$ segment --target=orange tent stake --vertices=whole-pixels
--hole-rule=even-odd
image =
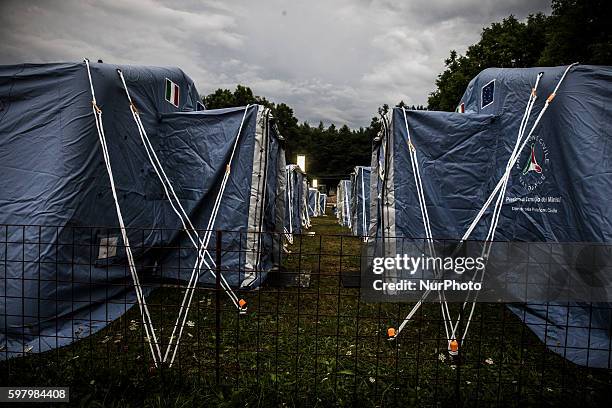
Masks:
[[[457,341],[458,340],[453,339],[449,344],[449,354],[453,356],[459,355],[458,354],[458,349],[459,345]]]
[[[242,314],[246,314],[247,308],[247,304],[246,300],[242,299],[240,299],[238,303],[239,307],[239,313]]]

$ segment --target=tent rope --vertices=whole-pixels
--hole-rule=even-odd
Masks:
[[[198,233],[177,196],[172,184],[165,172],[154,149],[141,120],[139,112],[132,100],[124,77],[122,72],[119,68],[117,71],[124,87],[131,111],[139,132],[140,137],[150,162],[154,169],[161,183],[167,198],[173,210],[179,218],[190,240],[196,249],[198,248],[198,242],[201,246],[205,241],[199,239]],[[208,261],[203,260],[204,265],[214,274],[215,265],[211,255],[206,246],[202,251],[198,251],[198,259],[204,256],[208,256]],[[238,306],[238,298],[222,275],[222,285],[235,305]],[[193,267],[198,264],[197,260]]]
[[[289,205],[288,207],[289,225],[289,229],[285,228],[285,233],[287,241],[291,244],[293,244],[293,192],[292,194],[293,188],[293,172],[290,166],[285,169],[286,174],[287,184],[287,193]]]
[[[368,231],[367,231],[366,208],[366,194],[364,176],[364,171],[363,167],[360,168],[361,176],[362,199],[362,235],[364,236],[363,240],[367,242],[367,235]]]
[[[536,91],[542,75],[542,73],[538,74],[535,85],[531,90],[529,99],[519,128],[519,132],[515,146],[506,166],[505,172],[461,239],[458,245],[462,245],[464,241],[468,239],[477,224],[481,219],[495,197],[497,197],[493,218],[485,242],[483,253],[488,257],[497,226],[499,218],[504,201],[505,193],[511,170],[540,121],[552,101],[570,69],[579,63],[573,63],[566,68],[553,91],[549,96],[526,137],[524,135],[533,106],[537,97]],[[408,314],[396,332],[395,337],[399,334],[405,325],[422,305],[431,292],[431,290],[427,290]],[[471,303],[472,305],[461,339],[461,343],[464,343],[473,315],[477,298],[477,294]],[[460,323],[461,317],[461,312],[454,325],[451,321],[452,332],[450,338],[452,342],[456,337],[456,331]],[[470,293],[469,291],[463,304],[462,309],[466,307]],[[452,348],[456,355],[458,345],[455,341]],[[484,268],[481,273],[481,282],[484,277]],[[451,351],[450,342],[449,344],[449,351]]]
[[[159,366],[157,361],[161,360],[161,353],[151,318],[136,269],[134,259],[128,237],[118,198],[117,192],[108,150],[102,118],[102,111],[97,104],[90,66],[88,59],[84,59],[87,71],[92,97],[92,110],[94,115],[96,127],[110,184],[118,219],[127,257],[129,269],[131,274],[144,327],[146,337],[153,359],[155,367]]]
[[[204,242],[200,247],[200,251],[205,250],[209,245],[212,234],[212,228],[215,222],[223,195],[231,172],[231,167],[249,108],[253,105],[248,104],[245,108],[232,150],[220,188],[218,192],[210,219],[206,231]],[[201,258],[198,267],[198,273],[194,276],[193,283],[187,290],[184,296],[183,301],[189,297],[185,310],[173,354],[170,363],[170,367],[173,364],[179,347],[179,344],[193,298],[195,287],[199,278],[202,265],[204,258]],[[246,314],[247,309],[245,299],[240,299],[237,304],[240,314]],[[171,344],[169,344],[164,361],[166,361]],[[225,279],[220,271],[220,276],[222,283]],[[225,285],[229,288],[229,284],[225,281]],[[211,271],[212,275],[216,277],[215,273]]]
[[[413,308],[406,317],[400,326],[401,329],[413,316],[416,312],[422,305],[427,297],[428,297],[432,290],[426,290],[419,301],[415,304]],[[527,113],[533,105],[533,101],[531,100],[535,97],[535,93],[533,90],[530,94],[529,100],[527,105],[525,114],[523,116],[519,130],[520,131],[526,122],[525,117],[529,114]],[[481,213],[483,214],[488,206],[492,200],[493,195],[498,191],[496,189],[491,197],[485,204],[477,216],[477,218],[481,217]],[[456,330],[458,326],[458,323],[453,325],[451,322],[451,327],[452,333],[449,339],[451,341],[456,339]],[[474,228],[470,228],[464,235],[460,243],[460,244],[464,242],[469,236],[469,235]],[[539,76],[536,82],[536,88],[539,81]],[[517,139],[517,147],[519,140],[521,139]],[[516,145],[513,152],[513,154],[516,149]],[[460,321],[460,317],[456,320]],[[475,225],[474,221],[472,224]]]
[[[139,113],[132,100],[122,71],[118,69],[118,74],[124,87],[133,117],[138,129],[140,137],[150,162],[154,169],[163,187],[167,198],[172,208],[179,218],[193,245],[199,251],[180,307],[176,323],[173,328],[163,361],[166,362],[175,340],[176,331],[180,326],[172,359],[169,366],[172,365],[182,334],[195,288],[201,273],[202,266],[206,266],[207,270],[211,272],[212,276],[217,277],[214,270],[216,266],[208,249],[212,233],[212,229],[215,223],[223,193],[229,177],[231,164],[242,129],[249,105],[245,109],[236,140],[233,146],[232,154],[226,168],[220,189],[217,195],[211,216],[206,229],[204,237],[200,239],[198,233],[177,196],[173,187],[162,166],[143,125]],[[239,299],[223,275],[221,274],[221,286],[241,314],[246,313],[246,303],[243,299]],[[209,258],[207,262],[205,256]]]
[[[526,119],[522,127],[522,132],[517,140],[517,144],[506,167],[505,172],[500,182],[503,181],[497,200],[494,214],[483,249],[483,254],[485,261],[488,259],[492,245],[505,197],[505,194],[511,170],[514,166],[520,155],[539,123],[542,117],[555,97],[558,90],[571,68],[579,63],[573,63],[568,66],[551,94],[548,96],[542,109],[538,115],[527,136],[524,136],[531,109],[537,97],[536,92],[537,85],[542,74],[538,74],[536,81],[536,85],[532,91],[531,96],[532,100],[530,109]],[[473,316],[478,295],[477,291],[471,303],[471,309],[461,339],[463,345]],[[470,292],[469,290],[462,308],[465,308]],[[483,267],[480,280],[483,281],[485,269]],[[517,149],[520,139],[523,138],[519,148]],[[458,319],[457,325],[460,323]]]
[[[412,141],[407,119],[406,110],[402,108],[405,126],[407,134],[407,140],[409,151],[413,176],[417,193],[423,226],[425,231],[426,241],[430,256],[435,257],[435,249],[433,243],[433,238],[425,197],[419,166],[417,152],[415,147]],[[444,322],[445,333],[450,346],[450,342],[454,340],[448,327],[450,320],[450,312],[443,291],[438,291],[438,300],[441,308],[442,318]],[[394,339],[399,335],[406,325],[408,321],[404,320],[395,333],[388,339]],[[434,267],[434,277],[437,278],[442,274]]]

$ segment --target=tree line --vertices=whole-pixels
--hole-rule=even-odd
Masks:
[[[402,100],[396,105],[412,109],[422,109],[454,111],[470,80],[486,67],[521,67],[565,65],[577,61],[583,64],[612,65],[612,0],[552,0],[552,12],[549,16],[539,13],[529,16],[522,22],[512,15],[483,29],[479,42],[468,47],[464,55],[460,55],[453,49],[445,62],[445,69],[438,77],[435,83],[436,88],[429,96],[427,106],[407,106]],[[346,124],[337,127],[334,123],[326,127],[322,122],[317,125],[301,122],[295,117],[293,109],[285,103],[275,103],[254,94],[248,86],[238,85],[235,90],[220,89],[202,98],[206,108],[213,109],[246,105],[252,103],[259,103],[271,109],[281,133],[286,138],[285,147],[288,163],[295,163],[296,154],[305,154],[307,158],[307,169],[310,176],[322,178],[326,176],[338,179],[347,176],[355,165],[369,165],[371,156],[371,142],[381,128],[378,116],[373,117],[369,126],[351,130]],[[386,111],[389,107],[385,104],[378,112]]]
[[[612,65],[612,0],[551,0],[552,13],[549,17],[541,13],[528,16],[525,21],[519,21],[512,15],[483,29],[479,42],[468,47],[464,55],[460,55],[453,49],[445,62],[445,69],[436,80],[436,90],[428,97],[428,108],[432,110],[451,111],[455,110],[470,80],[486,67],[522,67],[567,65],[577,61],[583,64]]]

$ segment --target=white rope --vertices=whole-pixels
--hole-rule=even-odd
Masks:
[[[138,111],[132,101],[124,76],[119,68],[117,71],[124,87],[133,117],[137,125],[140,137],[150,162],[154,169],[161,183],[167,198],[173,210],[180,220],[190,240],[196,249],[198,249],[197,241],[201,246],[204,241],[199,239],[198,233],[177,196],[173,187],[161,164],[143,125]],[[209,258],[208,263],[205,259],[203,263],[212,272],[215,266],[212,257],[206,247],[203,251],[198,251],[198,259],[205,256]],[[237,307],[238,304],[238,298],[233,291],[222,275],[222,286]],[[198,264],[197,260],[193,267]],[[191,273],[193,278],[194,271]]]
[[[512,153],[507,163],[505,171],[501,178],[494,189],[460,241],[459,246],[469,237],[495,197],[497,197],[493,218],[485,242],[485,248],[488,248],[486,255],[488,256],[491,246],[491,241],[493,240],[504,201],[506,188],[510,173],[522,151],[538,125],[542,117],[555,96],[560,86],[569,71],[577,62],[568,66],[561,77],[553,91],[547,99],[544,106],[537,117],[528,135],[524,139],[524,135],[532,109],[535,103],[536,95],[535,91],[542,75],[538,74],[534,88],[532,90],[527,106],[519,127],[519,133]],[[431,290],[427,290],[406,317],[398,329],[396,336],[412,317],[420,307],[431,292]],[[473,302],[461,340],[463,344],[466,337],[473,315],[475,309],[476,297]],[[455,324],[451,324],[452,332],[451,337],[454,339],[460,322],[461,314],[460,314]],[[467,302],[467,296],[466,300],[463,304],[463,310]],[[484,278],[484,269],[482,273],[481,279]],[[501,194],[497,194],[501,189]]]
[[[302,213],[303,224],[306,228],[310,228],[311,224],[310,217],[308,209],[309,208],[308,201],[308,197],[309,193],[308,188],[306,183],[303,179],[302,182],[302,188],[301,186],[302,193],[301,213]]]
[[[322,193],[324,194],[322,194],[323,202],[322,214],[325,215],[327,199],[327,194]]]
[[[290,244],[293,244],[293,224],[292,226],[293,218],[293,193],[292,195],[293,187],[293,172],[291,167],[287,167],[285,171],[286,171],[287,186],[288,204],[289,202],[288,210],[289,214],[289,229],[285,228],[286,234],[287,239]]]
[[[287,240],[289,244],[293,244],[293,238],[292,234],[288,231],[286,227],[283,227],[284,233],[285,233],[285,237]]]
[[[494,206],[492,218],[483,248],[482,255],[485,260],[487,259],[495,233],[502,207],[506,189],[510,174],[505,172],[502,178],[503,181],[501,190],[497,197],[496,202]],[[543,73],[539,73],[536,78],[536,82],[530,94],[524,113],[522,117],[514,147],[511,153],[510,158],[506,165],[507,171],[512,158],[516,155],[519,147],[524,135],[531,113],[533,107],[537,98],[536,91]],[[478,292],[471,304],[471,308],[463,334],[461,337],[461,343],[464,343],[475,308]],[[461,311],[465,310],[468,302],[471,291],[467,292],[465,300],[462,305]],[[454,327],[454,331],[458,328],[461,318],[461,312]],[[484,278],[484,267],[480,274],[480,283]],[[471,280],[475,280],[479,270],[475,270]],[[489,250],[486,249],[488,246]]]
[[[102,112],[97,103],[88,59],[84,59],[86,66],[92,97],[92,107],[97,131],[103,154],[105,164],[109,178],[117,215],[128,261],[129,268],[132,278],[135,290],[147,341],[156,367],[158,366],[158,359],[161,359],[161,353],[148,308],[136,270],[135,264],[121,210],[119,202],[107,145],[102,118]]]
[[[214,225],[231,170],[231,167],[242,131],[248,110],[251,106],[250,104],[245,107],[244,112],[236,137],[232,150],[220,188],[216,198],[215,203],[206,231],[204,242],[200,247],[200,252],[208,247],[212,233],[212,226]],[[198,268],[198,272],[196,276],[192,275],[194,284],[189,286],[183,299],[182,310],[185,299],[189,298],[185,310],[183,319],[180,328],[173,354],[170,363],[170,367],[173,364],[179,347],[179,344],[193,297],[195,287],[197,283],[204,258],[201,258]],[[241,313],[247,312],[242,307],[239,300],[237,304]],[[172,343],[170,343],[163,360],[166,361]],[[223,274],[219,271],[221,280],[229,287],[229,285],[225,280]],[[211,271],[212,275],[216,277],[215,273]]]
[[[515,144],[513,151],[507,164],[507,167],[513,156],[515,154],[520,141],[521,133],[526,125],[527,124],[526,117],[528,118],[531,109],[533,106],[535,93],[533,90],[530,94],[529,100],[519,128],[519,135]],[[404,325],[411,319],[414,314],[421,306],[432,290],[427,290],[422,296],[420,300],[419,300],[401,324]],[[498,188],[502,184],[505,174],[504,175],[483,207],[479,212],[476,218],[479,220],[482,215],[488,207],[494,196],[497,192]],[[473,221],[465,234],[459,244],[460,245],[468,238],[477,223]],[[456,333],[455,333],[459,323],[459,317],[456,324],[451,324],[452,329],[452,333],[451,337],[455,337]],[[539,81],[540,75],[537,76],[535,90]],[[466,303],[464,302],[464,308]]]
[[[425,231],[427,245],[431,256],[435,258],[435,249],[433,245],[433,237],[430,224],[420,172],[416,149],[412,142],[407,120],[406,109],[402,108],[404,118],[404,122],[407,134],[407,139],[411,162],[412,170],[418,197],[423,226]],[[450,313],[443,292],[438,291],[439,301],[446,334],[449,344],[452,339],[448,327],[450,320]],[[399,335],[407,323],[405,318],[395,335]],[[435,267],[434,270],[434,275],[436,278],[440,275]]]
[[[343,216],[345,220],[347,228],[352,228],[352,221],[350,211],[350,204],[347,186],[349,181],[347,180],[343,180]]]
[[[341,226],[343,223],[343,204],[342,185],[342,181],[338,184],[337,188],[336,201],[336,217],[338,221],[338,222]]]
[[[362,197],[362,234],[364,237],[367,236],[368,230],[367,232],[366,210],[366,195],[364,177],[364,170],[362,166],[360,169],[361,173],[361,177]]]
[[[485,260],[488,259],[499,218],[504,201],[507,184],[511,171],[527,143],[530,139],[538,124],[554,98],[560,86],[570,69],[578,63],[573,63],[566,68],[562,76],[553,91],[547,99],[544,105],[532,127],[528,135],[523,140],[519,148],[514,150],[510,160],[507,165],[503,178],[503,185],[497,200],[498,208],[488,232],[487,239],[483,248],[483,255],[486,255]],[[474,313],[476,301],[478,296],[478,292],[476,292],[462,337],[462,343],[464,342]],[[524,137],[524,132],[526,128],[528,117],[523,126],[523,133],[519,137]],[[536,96],[534,86],[532,106],[535,102]],[[536,88],[541,76],[539,73],[536,83]],[[481,273],[481,282],[484,277],[484,268]],[[465,309],[465,301],[463,306]]]
[[[203,239],[200,239],[197,232],[180,201],[155,152],[142,122],[138,111],[133,104],[126,82],[121,70],[117,70],[123,84],[137,128],[148,157],[163,187],[172,208],[179,218],[193,245],[199,251],[188,283],[186,292],[183,298],[176,323],[173,328],[169,343],[162,361],[166,362],[174,341],[177,328],[182,319],[170,365],[171,366],[176,355],[193,296],[203,265],[210,271],[212,276],[216,277],[215,270],[216,266],[208,249],[212,232],[220,206],[222,196],[229,177],[231,163],[234,156],[239,137],[241,133],[247,111],[250,105],[246,107],[232,151],[229,162],[226,167],[220,190],[217,195],[211,216]],[[222,273],[220,275],[222,288],[231,299],[234,306],[243,311],[240,301]],[[210,263],[205,259],[207,255]]]
[[[508,167],[506,171],[481,209],[462,238],[460,242],[465,241],[470,236],[478,222],[479,222],[498,191],[501,187],[503,183],[504,178],[507,172],[509,174],[510,170],[518,158],[518,155],[522,150],[527,141],[531,136],[542,116],[547,109],[550,103],[556,95],[559,87],[565,78],[566,75],[570,68],[578,63],[573,63],[567,67],[565,71],[554,90],[547,99],[544,106],[540,112],[527,138],[514,157],[511,156],[510,160],[513,163]]]

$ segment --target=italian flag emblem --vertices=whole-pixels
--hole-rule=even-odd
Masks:
[[[171,104],[178,108],[179,106],[180,89],[179,86],[167,78],[165,80],[165,99]]]

